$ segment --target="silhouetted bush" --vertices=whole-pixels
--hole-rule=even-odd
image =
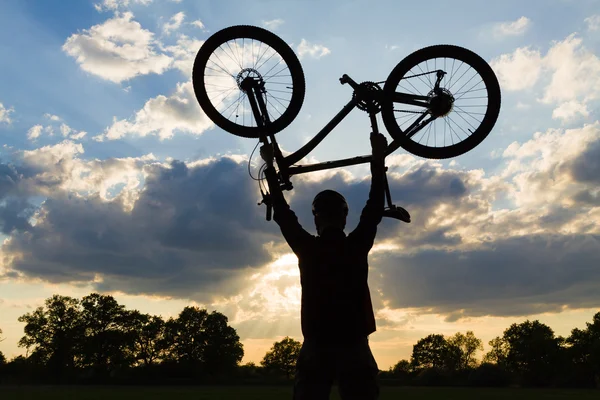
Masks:
[[[484,363],[475,369],[472,370],[468,378],[468,384],[472,386],[485,387],[504,387],[509,385],[510,381],[510,374],[497,364]]]
[[[433,368],[426,368],[419,371],[413,380],[413,384],[420,386],[446,386],[449,382],[449,374],[448,374],[439,368],[431,367]]]

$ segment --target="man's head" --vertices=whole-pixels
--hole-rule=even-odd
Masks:
[[[312,208],[316,228],[319,235],[327,228],[335,228],[343,231],[346,223],[346,218],[348,214],[348,205],[344,197],[338,192],[331,190],[324,190],[316,195],[313,201]]]

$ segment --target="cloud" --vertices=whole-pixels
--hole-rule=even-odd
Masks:
[[[165,54],[157,54],[156,49],[156,43],[153,33],[141,27],[139,23],[133,20],[133,15],[130,11],[115,15],[103,23],[92,27],[79,33],[71,35],[62,46],[63,51],[75,58],[83,70],[110,81],[117,83],[142,75],[154,73],[161,74],[171,66],[172,59]]]
[[[204,31],[206,31],[206,29],[205,25],[202,21],[198,19],[199,20],[192,21],[190,24]]]
[[[35,140],[40,137],[43,129],[43,126],[41,125],[35,125],[28,130],[27,135],[28,139],[31,140]]]
[[[586,18],[583,20],[587,23],[587,27],[589,31],[596,31],[600,30],[600,14],[596,14]]]
[[[586,117],[590,115],[589,111],[587,108],[586,104],[583,104],[574,100],[569,101],[561,104],[553,110],[552,118],[556,119],[560,119],[564,121],[570,121],[575,119],[579,115]]]
[[[45,113],[44,116],[46,118],[56,122],[56,121],[60,121],[62,119],[59,116],[47,113]]]
[[[45,148],[23,159],[39,168],[44,164],[46,171],[35,175],[50,173],[45,182],[53,190],[33,217],[36,223],[13,228],[11,236],[2,247],[5,267],[25,277],[54,282],[88,283],[103,291],[119,291],[135,294],[151,294],[188,298],[204,301],[235,294],[244,286],[246,274],[272,260],[266,244],[278,238],[276,227],[264,221],[264,211],[253,201],[239,201],[254,198],[258,195],[254,182],[248,179],[245,165],[226,158],[187,165],[176,161],[166,165],[147,159],[113,160],[84,162],[76,156],[82,152],[81,145],[66,143],[61,147]],[[93,180],[100,177],[107,178],[123,170],[126,164],[135,174],[144,173],[144,188],[133,185],[111,199],[103,198],[100,192],[92,192],[85,196],[77,195],[74,189],[94,188]],[[124,204],[128,191],[137,193],[130,209]],[[17,180],[17,185],[25,185],[25,179]],[[128,181],[121,176],[120,181]]]
[[[578,114],[585,116],[589,116],[588,105],[600,97],[600,58],[584,46],[581,38],[575,34],[571,34],[562,41],[553,42],[546,55],[542,56],[540,52],[526,47],[516,49],[513,53],[501,55],[490,62],[504,90],[515,91],[534,88],[540,80],[544,85],[539,99],[542,103],[558,105],[552,114],[555,119],[571,120]]]
[[[160,95],[147,101],[142,109],[138,111],[131,120],[114,120],[112,124],[101,137],[111,140],[120,139],[126,135],[145,136],[157,134],[161,140],[171,138],[176,131],[184,132],[198,135],[213,126],[213,122],[209,120],[201,109],[195,97],[192,82],[178,83],[175,93],[169,96]]]
[[[78,132],[63,122],[59,125],[56,124],[52,125],[48,125],[44,126],[40,124],[37,124],[30,128],[27,133],[27,138],[31,141],[35,141],[45,133],[49,136],[54,136],[54,128],[57,127],[61,134],[62,138],[68,138],[77,140],[81,139],[86,136],[87,132],[83,131]],[[61,118],[55,115],[45,114],[44,117],[50,120],[51,124],[62,120]]]
[[[14,110],[12,107],[7,109],[0,101],[0,123],[5,123],[10,124],[11,122],[10,114],[14,112]]]
[[[374,254],[372,264],[377,266],[373,274],[390,308],[414,308],[423,312],[438,313],[459,318],[485,315],[512,316],[561,311],[565,308],[584,308],[600,306],[600,298],[593,288],[600,284],[600,275],[596,267],[600,260],[600,198],[598,189],[600,182],[600,122],[577,129],[555,130],[535,134],[533,140],[509,146],[503,155],[507,160],[501,181],[506,184],[494,188],[493,176],[487,182],[481,177],[463,181],[466,190],[451,203],[448,198],[419,210],[418,201],[410,235],[398,236],[395,250],[383,250]],[[517,208],[494,211],[491,206],[495,194],[506,193],[514,202]],[[424,224],[429,235],[422,235],[418,219],[425,218]],[[458,180],[465,172],[455,171]],[[408,202],[410,211],[415,206]]]
[[[69,126],[64,123],[62,125],[61,123],[60,130],[63,137],[67,137],[72,130]]]
[[[163,33],[167,35],[168,35],[174,31],[179,29],[185,17],[185,13],[183,12],[178,12],[171,17],[168,22],[164,23],[163,28]]]
[[[307,56],[318,59],[331,53],[330,49],[322,45],[318,44],[312,44],[304,39],[302,39],[300,44],[298,45],[297,49],[299,60]]]
[[[173,63],[173,67],[179,69],[188,78],[191,74],[195,58],[204,41],[195,38],[191,38],[185,35],[179,35],[179,36],[175,45],[167,46],[165,47],[165,51],[171,54],[174,59]]]
[[[71,134],[70,138],[74,140],[79,140],[83,138],[87,135],[87,132],[83,131],[78,131],[80,132]]]
[[[96,10],[100,12],[102,11],[111,10],[115,11],[121,8],[125,8],[129,7],[130,3],[133,4],[137,4],[146,5],[150,4],[153,0],[104,0],[100,3],[93,4]]]
[[[511,36],[519,36],[524,34],[528,30],[531,25],[531,20],[524,16],[522,16],[515,21],[498,23],[493,28],[493,32],[496,37],[501,38]]]
[[[277,18],[279,19],[267,20],[263,20],[262,22],[262,26],[269,30],[273,30],[273,31],[280,27],[284,22],[284,21],[285,20]]]
[[[57,282],[88,283],[98,290],[177,297],[222,304],[228,315],[244,326],[244,336],[259,337],[280,331],[257,328],[259,318],[267,316],[274,326],[297,326],[298,279],[296,265],[275,224],[264,222],[264,209],[256,206],[257,190],[240,158],[225,158],[163,164],[150,157],[143,159],[82,160],[83,146],[67,141],[23,154],[21,171],[5,167],[0,193],[9,192],[14,199],[41,194],[49,198],[32,214],[26,203],[12,203],[6,215],[21,216],[21,220],[3,217],[12,234],[2,249],[5,267],[10,273]],[[600,305],[595,289],[600,282],[597,271],[600,237],[600,122],[579,128],[535,133],[530,141],[512,143],[503,153],[502,173],[487,176],[483,171],[445,168],[438,162],[409,156],[390,157],[388,178],[394,201],[410,210],[414,221],[409,225],[385,219],[378,229],[378,238],[370,258],[370,283],[376,310],[410,308],[412,313],[440,313],[453,319],[484,315],[518,315]],[[315,193],[327,187],[342,192],[350,204],[348,232],[355,226],[368,194],[370,180],[338,169],[319,176],[294,176],[294,190],[285,194],[304,227],[314,233],[310,204]],[[493,205],[499,197],[507,199],[512,208],[499,209]]]
[[[546,87],[542,101],[548,103],[581,99],[585,102],[598,98],[600,90],[600,58],[582,45],[582,39],[573,34],[562,41],[556,42],[550,49],[544,60],[547,67],[552,73],[551,83]]]
[[[494,70],[502,87],[506,90],[513,91],[521,90],[533,87],[539,79],[542,68],[542,58],[539,51],[530,49],[529,47],[517,48],[512,54],[504,54],[492,60],[490,64]]]
[[[381,275],[380,281],[385,298],[390,300],[389,306],[395,308],[422,308],[434,313],[465,316],[518,316],[549,312],[561,312],[563,307],[576,308],[598,307],[600,297],[595,289],[600,282],[600,274],[594,266],[600,265],[600,235],[571,235],[541,234],[519,236],[502,239],[473,250],[455,251],[432,250],[409,254],[389,254],[377,258]]]

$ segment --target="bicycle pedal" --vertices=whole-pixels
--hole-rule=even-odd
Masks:
[[[400,220],[404,222],[409,223],[411,222],[411,218],[409,213],[404,208],[395,206],[394,208],[391,208],[383,211],[383,216]]]

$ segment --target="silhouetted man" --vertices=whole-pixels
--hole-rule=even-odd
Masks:
[[[373,400],[379,398],[378,367],[368,344],[368,336],[376,330],[374,314],[367,282],[368,272],[368,254],[373,245],[378,225],[381,220],[384,207],[384,161],[387,142],[384,136],[371,134],[371,143],[373,159],[371,163],[371,186],[368,200],[362,212],[358,226],[347,236],[344,231],[349,206],[343,196],[332,190],[321,191],[314,199],[312,209],[318,236],[311,235],[301,227],[295,214],[288,206],[278,183],[275,170],[270,166],[265,173],[270,188],[275,220],[278,224],[285,239],[298,258],[302,290],[301,313],[301,324],[304,340],[297,363],[294,387],[294,400],[316,400],[329,399],[332,384],[336,379],[342,399]],[[272,148],[263,146],[261,150],[263,158],[273,160]]]

